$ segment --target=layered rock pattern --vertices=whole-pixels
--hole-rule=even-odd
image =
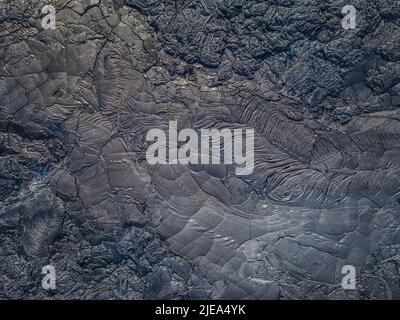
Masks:
[[[400,299],[399,283],[400,241],[399,225],[400,191],[400,105],[399,3],[393,0],[355,1],[359,16],[356,30],[344,30],[341,25],[343,1],[186,1],[85,0],[52,2],[57,11],[57,29],[44,31],[41,25],[43,1],[2,1],[0,8],[0,299],[34,298],[51,299],[338,299]],[[146,160],[146,131],[155,128],[167,129],[169,121],[177,121],[179,129],[226,128],[255,128],[255,169],[250,176],[238,176],[231,165],[149,165]],[[41,267],[50,264],[57,268],[57,290],[47,291],[41,288]],[[342,290],[342,266],[351,264],[357,269],[357,290]]]

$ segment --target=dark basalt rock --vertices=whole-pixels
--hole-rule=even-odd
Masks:
[[[400,146],[400,104],[399,3],[393,0],[355,1],[359,17],[356,30],[344,30],[341,25],[343,1],[297,1],[291,0],[249,1],[131,0],[67,1],[56,4],[57,29],[43,31],[41,9],[48,1],[4,1],[0,7],[0,299],[398,299],[399,264]],[[149,165],[145,160],[147,130],[155,128],[167,129],[169,121],[178,121],[178,128],[255,128],[255,169],[250,176],[237,176],[231,165]],[[57,269],[57,290],[46,291],[41,286],[41,267],[50,264]],[[342,290],[342,266],[351,264],[357,271],[357,290]]]

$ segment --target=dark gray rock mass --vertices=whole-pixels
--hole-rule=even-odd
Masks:
[[[360,0],[349,2],[337,0],[78,0],[74,1],[0,0],[0,299],[400,299],[400,2],[395,0]],[[178,121],[178,128],[255,128],[255,169],[250,176],[238,176],[230,165],[149,165],[145,158],[147,131],[154,128],[167,129],[169,121]],[[358,9],[356,30],[342,28],[342,7],[350,3]],[[57,289],[48,291],[41,287],[43,265],[56,267]],[[56,7],[57,29],[42,29],[43,5],[51,3]],[[344,290],[341,285],[344,265],[354,265],[357,277],[356,290]]]

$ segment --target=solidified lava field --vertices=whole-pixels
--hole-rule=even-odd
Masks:
[[[44,1],[0,0],[0,299],[400,299],[400,1],[391,0],[325,1],[321,0],[107,0]],[[237,175],[233,166],[221,164],[148,164],[146,133],[153,128],[168,130],[169,122],[176,121],[179,129],[255,129],[254,169],[250,175]],[[342,8],[350,3],[358,10],[355,30],[342,27]],[[42,266],[53,265],[57,275],[55,291],[42,288]],[[43,29],[43,6],[52,4],[56,10],[56,29]],[[355,266],[357,288],[344,291],[342,267]]]

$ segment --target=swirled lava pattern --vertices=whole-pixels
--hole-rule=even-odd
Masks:
[[[400,299],[399,279],[400,249],[400,46],[400,8],[397,1],[357,1],[357,10],[363,14],[355,30],[342,29],[341,1],[227,1],[145,0],[55,1],[57,29],[44,31],[41,27],[43,1],[4,1],[0,9],[0,299],[35,298],[138,299]],[[254,172],[241,177],[230,164],[150,165],[146,160],[146,133],[153,128],[168,130],[169,121],[176,121],[179,129],[255,129]],[[57,290],[51,293],[40,288],[41,268],[49,263],[57,269]],[[343,290],[341,269],[346,265],[353,265],[357,272],[357,290]]]

